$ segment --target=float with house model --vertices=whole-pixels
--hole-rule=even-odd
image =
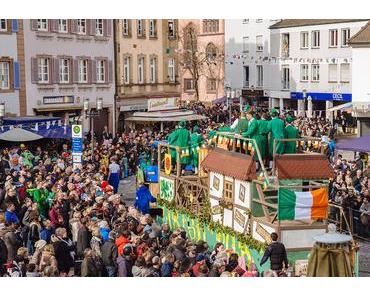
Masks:
[[[259,270],[269,269],[269,264],[259,265],[265,249],[270,240],[270,234],[274,232],[278,233],[280,240],[286,247],[290,264],[297,275],[305,275],[307,270],[308,256],[313,249],[317,237],[326,234],[328,223],[328,191],[329,179],[335,175],[325,155],[317,153],[303,153],[280,155],[275,154],[272,172],[268,174],[263,165],[259,174],[256,170],[256,163],[252,154],[259,154],[258,148],[250,155],[236,151],[236,143],[253,142],[254,140],[232,135],[228,136],[229,140],[225,146],[223,133],[218,133],[209,147],[199,149],[199,169],[197,175],[182,175],[180,168],[181,149],[165,144],[158,144],[159,191],[158,200],[163,212],[161,220],[168,223],[171,228],[184,228],[192,240],[206,240],[211,247],[217,242],[223,242],[226,248],[245,256],[247,263],[254,263]],[[349,245],[352,259],[351,270],[354,276],[357,267],[355,245],[353,238]],[[171,166],[170,150],[177,151],[176,166]],[[319,141],[306,138],[292,140],[300,144],[306,141]]]

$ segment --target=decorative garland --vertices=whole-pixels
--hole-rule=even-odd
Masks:
[[[169,201],[159,198],[158,197],[157,202],[160,206],[163,206],[170,210],[187,216],[193,219],[198,219],[201,229],[204,229],[204,225],[208,225],[209,229],[216,232],[227,234],[234,237],[242,244],[252,248],[260,252],[266,250],[267,244],[259,241],[255,239],[250,235],[243,234],[234,230],[231,227],[225,226],[217,222],[212,221],[210,208],[209,201],[205,202],[204,210],[201,216],[197,216],[187,208],[183,206],[177,206],[174,200]]]

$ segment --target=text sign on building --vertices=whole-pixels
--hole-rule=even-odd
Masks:
[[[72,150],[72,154],[73,168],[77,168],[81,166],[82,164],[82,155],[83,147],[82,142],[83,144],[82,133],[82,125],[72,125]]]
[[[178,108],[179,98],[177,97],[171,97],[169,98],[153,98],[148,100],[148,111],[154,111],[169,110]]]
[[[352,100],[352,94],[348,93],[310,93],[310,92],[306,94],[306,99],[312,98],[310,99],[313,101],[342,101],[351,102]],[[291,92],[291,98],[294,99],[300,100],[304,99],[303,97],[303,93],[301,92]]]
[[[43,97],[43,104],[67,104],[74,103],[74,96],[47,96]]]

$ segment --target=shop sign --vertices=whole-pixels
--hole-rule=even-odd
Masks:
[[[307,100],[318,101],[340,101],[351,102],[352,100],[352,94],[348,93],[313,93],[309,92],[305,95]],[[291,92],[291,99],[301,100],[305,98],[303,98],[303,93],[301,92]]]
[[[168,98],[153,98],[148,100],[148,111],[156,111],[169,110],[178,108],[179,104],[179,98],[177,97],[172,97]]]
[[[72,95],[68,96],[47,96],[43,97],[43,104],[69,104],[74,103],[74,96]]]

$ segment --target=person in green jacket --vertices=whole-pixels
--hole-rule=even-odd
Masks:
[[[258,120],[253,117],[254,113],[253,111],[249,110],[246,114],[247,118],[249,122],[247,131],[240,134],[244,137],[249,138],[250,138],[255,140],[258,148],[260,151],[260,145],[259,131],[259,127]],[[255,151],[254,154],[254,160],[258,161],[258,155]],[[254,144],[253,147],[255,149]]]
[[[269,145],[271,160],[273,157],[273,152],[274,140],[277,139],[283,139],[285,136],[285,126],[284,121],[279,118],[277,110],[273,108],[270,113],[272,118],[269,122],[268,124],[268,128],[267,130],[271,133],[270,136],[270,147]],[[275,149],[275,154],[283,154],[284,152],[284,144],[283,142],[277,141]]]
[[[290,139],[299,138],[299,133],[298,129],[291,124],[294,120],[289,114],[286,118],[287,125],[285,128],[285,138]],[[288,141],[290,142],[285,142],[285,154],[295,154],[297,151],[296,145],[296,141]]]
[[[32,199],[37,205],[39,213],[42,218],[47,218],[48,208],[47,198],[44,193],[44,189],[43,189],[41,184],[35,188],[27,189],[26,192]]]
[[[185,121],[180,121],[177,129],[170,134],[168,139],[169,143],[180,148],[180,164],[181,162],[182,171],[184,174],[184,169],[187,164],[189,164],[190,156],[189,146],[190,138],[190,132],[186,129],[186,125]],[[171,150],[171,157],[174,162],[173,164],[176,164],[176,152],[173,148],[173,150]]]
[[[203,137],[202,136],[199,132],[199,128],[197,125],[193,127],[193,132],[190,137],[190,142],[191,152],[190,150],[191,156],[191,162],[194,168],[194,171],[196,175],[198,172],[199,158],[198,151],[203,141]]]
[[[260,140],[260,148],[259,146],[261,157],[266,165],[266,158],[268,155],[268,122],[266,113],[264,113],[261,115],[261,119],[259,121],[259,127],[258,132]]]

